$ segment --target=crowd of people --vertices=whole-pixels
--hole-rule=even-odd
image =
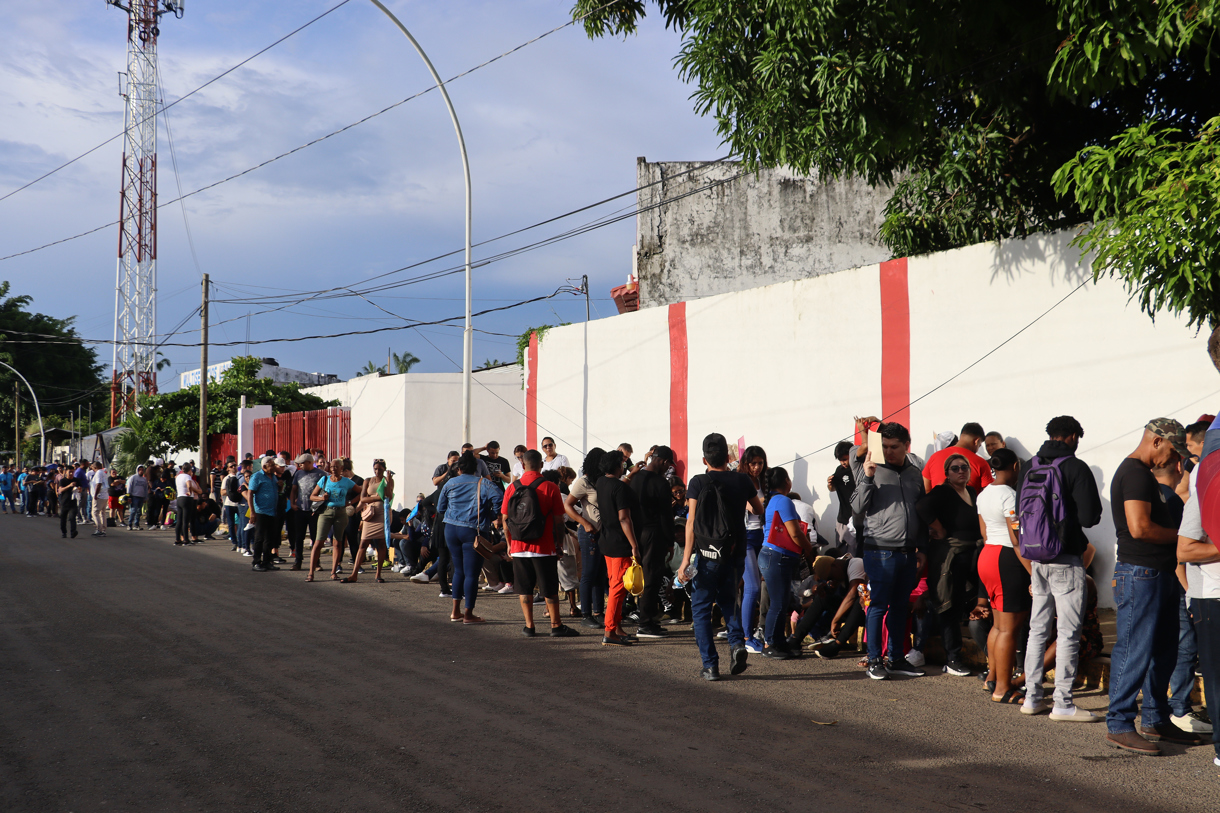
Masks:
[[[672,624],[691,623],[705,680],[722,680],[718,641],[728,648],[728,676],[745,672],[752,654],[771,660],[838,657],[854,643],[865,651],[858,664],[872,680],[924,677],[938,638],[944,675],[966,678],[976,674],[964,654],[964,630],[987,660],[977,675],[991,701],[1057,722],[1106,723],[1108,743],[1128,751],[1156,756],[1162,742],[1197,744],[1216,736],[1205,709],[1192,707],[1196,670],[1210,698],[1220,671],[1220,553],[1204,531],[1196,480],[1212,415],[1184,428],[1171,419],[1153,419],[1111,480],[1109,498],[1118,545],[1113,587],[1118,625],[1110,659],[1110,704],[1104,717],[1074,704],[1079,665],[1104,653],[1092,569],[1095,550],[1085,534],[1102,520],[1103,505],[1092,469],[1075,455],[1085,430],[1075,418],[1060,415],[1046,425],[1046,440],[1028,461],[1008,448],[1003,435],[968,421],[958,433],[942,433],[926,462],[913,453],[907,428],[872,417],[857,418],[855,442],[838,443],[827,485],[838,501],[833,530],[820,531],[812,505],[795,492],[790,474],[756,445],[739,450],[715,432],[703,439],[700,471],[684,483],[672,449],[659,444],[634,463],[630,444],[589,450],[576,470],[548,436],[536,451],[519,445],[507,460],[496,443],[452,451],[408,509],[394,511],[395,475],[377,458],[367,479],[355,474],[350,458],[329,459],[322,449],[249,455],[201,477],[192,465],[152,460],[125,479],[97,464],[0,472],[0,505],[31,515],[59,516],[63,535],[77,536],[76,522],[94,523],[99,537],[112,525],[174,527],[176,545],[196,544],[226,526],[233,551],[250,558],[254,572],[277,570],[282,563],[303,571],[306,535],[311,539],[306,581],[313,581],[329,548],[332,580],[355,584],[368,565],[378,583],[391,571],[420,584],[438,584],[453,622],[477,626],[479,594],[518,595],[525,637],[536,637],[535,607],[544,609],[551,638],[597,633],[605,647],[628,647],[669,636]],[[1054,668],[1054,694],[1044,697],[1044,676]],[[350,575],[343,572],[344,550],[351,554]]]

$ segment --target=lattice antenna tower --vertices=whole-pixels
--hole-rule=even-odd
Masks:
[[[157,393],[155,366],[157,215],[156,175],[157,91],[157,42],[160,18],[167,13],[181,19],[185,0],[105,0],[128,14],[128,54],[126,74],[120,73],[119,92],[126,99],[124,144],[122,160],[119,237],[115,295],[115,316],[111,394],[111,426],[116,426],[135,405],[136,395]]]

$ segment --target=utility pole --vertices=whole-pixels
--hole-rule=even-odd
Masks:
[[[14,402],[15,410],[14,414],[15,430],[15,457],[17,465],[20,467],[22,463],[21,452],[20,411],[19,401],[20,399],[20,392],[18,383],[14,381]]]
[[[208,460],[207,410],[208,378],[208,321],[209,275],[204,273],[202,283],[201,330],[201,364],[199,433],[200,449],[200,458],[199,465],[206,469]]]
[[[586,303],[586,319],[584,327],[583,399],[582,404],[582,454],[588,454],[588,412],[589,390],[588,341],[588,325],[590,318],[589,284],[587,275],[582,275],[582,289],[585,295]]]

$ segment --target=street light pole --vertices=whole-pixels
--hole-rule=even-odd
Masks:
[[[33,399],[39,424],[41,444],[40,449],[40,465],[46,464],[45,447],[45,430],[42,422],[39,404],[35,394],[25,377],[10,365],[0,360],[0,364],[12,371],[16,375],[24,382]]]
[[[380,0],[371,0],[399,29],[407,38],[422,59],[441,93],[455,128],[464,171],[465,191],[465,315],[462,400],[462,437],[464,443],[471,443],[471,398],[473,346],[472,309],[471,245],[472,235],[471,177],[466,147],[460,125],[445,85],[421,46],[399,19]]]

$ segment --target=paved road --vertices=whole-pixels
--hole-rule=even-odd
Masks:
[[[1174,811],[1216,809],[1218,775],[1209,748],[1170,747],[1160,760],[1119,753],[1103,744],[1104,727],[1059,725],[989,703],[977,680],[944,676],[880,683],[867,681],[852,659],[771,663],[755,657],[744,676],[716,684],[701,682],[689,627],[665,641],[609,651],[594,638],[524,640],[515,597],[481,597],[478,610],[493,623],[473,628],[452,624],[435,588],[410,584],[391,573],[389,584],[304,583],[300,572],[256,573],[222,541],[176,549],[168,533],[114,531],[105,539],[62,540],[51,520],[0,515],[0,689],[0,809],[7,811],[532,811],[612,811],[643,806],[659,811],[958,810]],[[1101,709],[1106,698],[1086,695],[1080,704]]]

